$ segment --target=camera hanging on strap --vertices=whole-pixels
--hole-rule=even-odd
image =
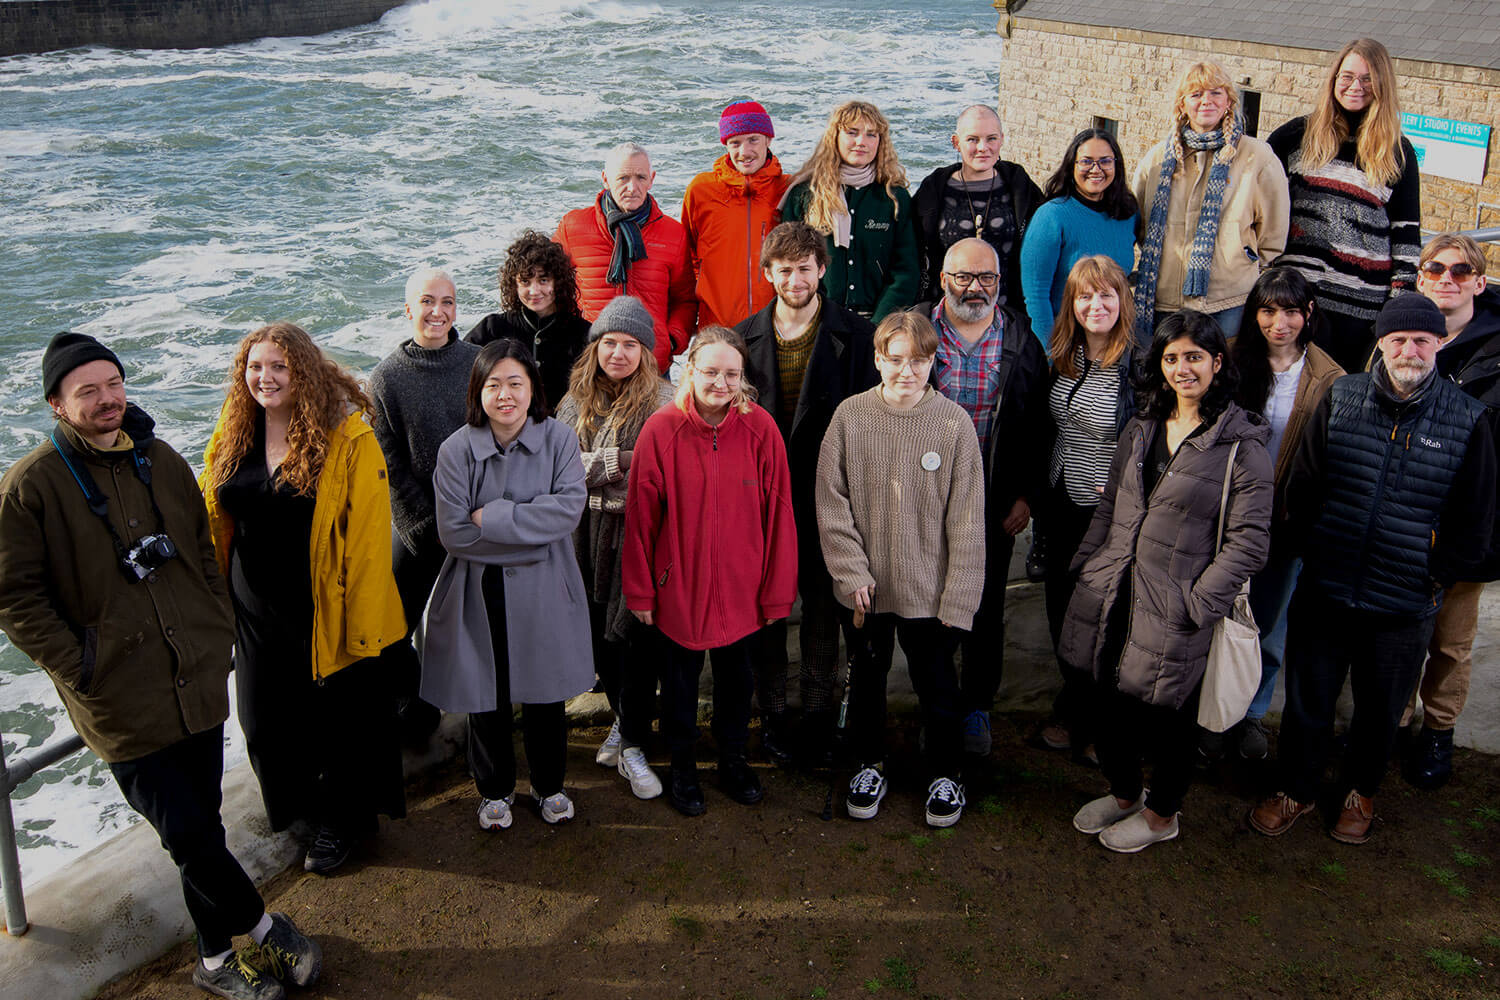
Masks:
[[[152,463],[143,446],[133,446],[130,453],[135,474],[145,487],[156,522],[156,532],[142,537],[129,545],[122,539],[109,518],[107,497],[100,489],[75,447],[53,427],[49,438],[83,493],[88,507],[102,522],[109,535],[121,569],[129,583],[138,582],[176,556],[178,549],[167,534],[164,517],[155,499],[151,473]]]

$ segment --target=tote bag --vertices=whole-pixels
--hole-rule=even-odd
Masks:
[[[1249,582],[1248,577],[1227,614],[1215,624],[1207,659],[1207,665],[1201,689],[1197,723],[1206,730],[1222,733],[1243,719],[1258,689],[1261,677],[1261,658],[1258,629],[1249,605]],[[1239,444],[1236,440],[1230,448],[1221,497],[1215,554],[1222,549],[1225,519],[1233,465]]]

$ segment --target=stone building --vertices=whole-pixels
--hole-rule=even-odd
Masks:
[[[1432,145],[1422,154],[1422,228],[1435,231],[1500,226],[1500,170],[1495,157],[1500,130],[1500,4],[1489,0],[1452,0],[1417,10],[1388,0],[1213,0],[1118,0],[996,0],[1005,45],[1000,68],[999,104],[1006,127],[1005,157],[1022,163],[1039,183],[1055,169],[1072,135],[1091,124],[1114,129],[1130,166],[1168,130],[1176,77],[1189,63],[1205,57],[1219,61],[1242,88],[1249,132],[1263,138],[1285,120],[1309,112],[1334,52],[1351,39],[1371,36],[1386,45],[1396,62],[1401,110],[1428,118],[1478,124],[1480,130],[1458,125],[1460,145]],[[1500,267],[1500,247],[1489,245],[1491,264]],[[1487,144],[1479,145],[1475,135],[1491,124]],[[1438,175],[1434,169],[1465,176],[1463,180]]]

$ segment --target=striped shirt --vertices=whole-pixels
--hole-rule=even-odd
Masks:
[[[1003,341],[1003,319],[997,308],[993,320],[982,336],[972,346],[946,322],[943,299],[939,301],[929,316],[940,338],[933,374],[933,382],[942,394],[960,405],[973,419],[982,455],[988,455],[995,404],[1000,388],[1000,369]]]
[[[1075,369],[1080,373],[1076,378],[1057,377],[1049,393],[1048,409],[1058,431],[1050,462],[1049,483],[1054,486],[1062,483],[1071,502],[1080,506],[1094,507],[1100,502],[1117,443],[1117,404],[1124,372],[1121,364],[1103,367],[1087,359],[1080,344],[1074,358]]]

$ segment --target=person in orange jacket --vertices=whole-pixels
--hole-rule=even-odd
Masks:
[[[733,326],[768,305],[775,296],[759,265],[761,243],[780,220],[778,205],[790,181],[769,146],[775,134],[772,120],[763,106],[755,101],[737,101],[724,108],[719,123],[719,135],[727,151],[715,161],[711,170],[697,175],[686,188],[682,212],[697,279],[700,324]]]
[[[674,355],[685,349],[696,327],[698,303],[694,291],[695,280],[687,233],[681,223],[665,215],[649,192],[656,176],[646,149],[629,141],[613,148],[606,157],[602,175],[605,186],[591,206],[566,213],[553,238],[566,249],[576,268],[580,302],[584,318],[592,322],[604,306],[617,295],[628,294],[641,299],[652,316],[656,338],[655,356],[662,375],[667,373]]]

